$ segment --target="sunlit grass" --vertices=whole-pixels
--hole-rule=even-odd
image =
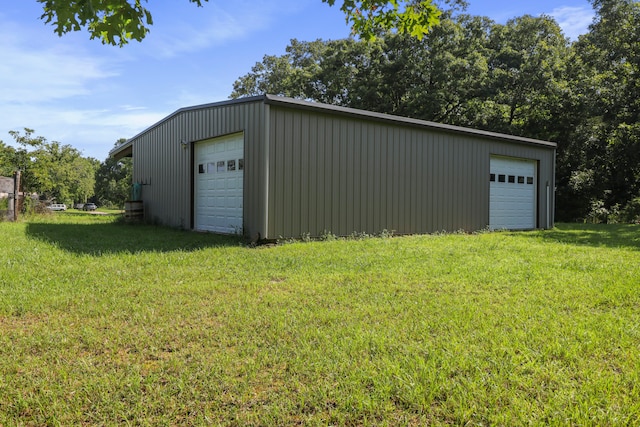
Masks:
[[[58,214],[22,223],[0,223],[0,425],[78,424],[369,425],[523,425],[635,425],[640,423],[640,246],[638,226],[561,226],[551,231],[402,237],[289,244],[251,249],[233,238],[147,226],[130,226],[111,216]]]

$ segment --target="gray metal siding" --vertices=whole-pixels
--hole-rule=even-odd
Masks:
[[[265,165],[261,161],[265,147],[264,130],[265,106],[261,99],[254,102],[237,103],[179,111],[173,117],[160,123],[133,139],[134,181],[143,183],[142,197],[147,221],[186,229],[191,228],[192,202],[191,198],[192,180],[191,151],[194,143],[230,133],[244,132],[245,140],[244,207],[245,231],[249,236],[261,231],[260,224],[264,214],[265,195],[263,190],[264,186],[262,176]],[[189,142],[187,148],[183,148],[181,141]]]
[[[491,154],[538,160],[539,164],[538,177],[538,226],[544,226],[546,221],[546,180],[553,186],[553,148],[522,143],[511,143],[477,135],[469,135],[340,115],[271,105],[269,129],[269,191],[268,214],[270,218],[267,237],[298,237],[304,233],[319,235],[327,231],[340,235],[348,235],[354,232],[378,233],[386,228],[400,234],[463,230],[471,231],[486,228],[489,218],[489,164]]]

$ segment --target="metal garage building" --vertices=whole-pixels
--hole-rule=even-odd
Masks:
[[[253,238],[299,237],[303,234],[319,235],[325,232],[346,236],[354,232],[378,233],[385,229],[400,234],[463,230],[548,228],[553,226],[555,143],[274,96],[266,95],[180,109],[110,152],[116,158],[133,156],[134,165],[133,180],[141,185],[145,220],[181,228],[226,233],[242,233]]]

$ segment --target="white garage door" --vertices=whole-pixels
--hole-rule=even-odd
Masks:
[[[241,234],[243,225],[243,181],[244,159],[244,139],[243,134],[239,133],[201,142],[195,144],[194,163],[194,226],[195,230],[232,234]]]
[[[490,229],[531,229],[536,227],[536,161],[502,157],[490,157],[490,206],[489,225]]]

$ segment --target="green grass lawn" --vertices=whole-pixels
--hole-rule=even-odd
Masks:
[[[235,238],[120,223],[115,215],[59,214],[17,223],[0,223],[0,425],[395,425],[640,425],[640,226],[560,225],[551,231],[440,235],[301,243],[247,249]]]

